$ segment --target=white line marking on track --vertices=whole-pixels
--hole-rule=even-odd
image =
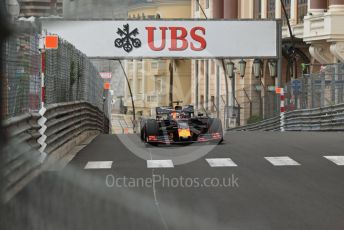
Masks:
[[[344,156],[324,156],[325,158],[331,161],[337,165],[340,166],[344,166]]]
[[[236,164],[229,158],[209,158],[211,159],[206,159],[206,160],[210,166],[211,167],[235,167],[238,165]]]
[[[272,165],[277,166],[299,166],[300,164],[294,160],[289,157],[285,156],[281,156],[283,157],[265,157],[265,159],[269,161]]]
[[[174,166],[172,160],[147,160],[147,168],[174,168]]]
[[[169,228],[165,219],[161,211],[161,209],[158,201],[156,189],[154,181],[153,183],[153,192],[155,204],[157,208],[160,218],[165,228],[165,230],[169,230]],[[156,178],[153,176],[155,175],[154,172],[154,168],[152,168],[152,178]],[[150,155],[150,158],[152,162],[152,155],[151,151],[149,151]],[[147,160],[147,164],[148,166],[148,162]],[[172,164],[173,166],[173,163]]]
[[[85,169],[111,169],[112,167],[113,161],[90,161],[86,164]]]

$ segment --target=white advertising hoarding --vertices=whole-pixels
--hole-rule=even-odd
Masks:
[[[71,43],[78,49],[90,57],[133,58],[245,58],[252,58],[256,57],[263,58],[277,58],[277,48],[278,34],[277,21],[272,20],[240,20],[236,21],[228,20],[137,20],[86,21],[42,20],[42,29],[49,34],[56,34]]]
[[[112,73],[110,72],[100,72],[100,75],[102,79],[111,79],[112,77]]]

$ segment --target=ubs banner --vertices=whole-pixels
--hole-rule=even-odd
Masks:
[[[250,20],[231,21],[227,20],[151,20],[103,21],[80,21],[46,20],[42,19],[42,29],[49,34],[56,34],[73,44],[77,48],[90,57],[133,58],[246,58],[277,58],[278,25],[277,21],[260,20],[262,21]]]

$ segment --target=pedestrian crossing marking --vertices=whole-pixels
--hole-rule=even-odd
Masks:
[[[324,157],[334,163],[339,166],[344,166],[344,156],[324,156]]]
[[[235,167],[238,165],[236,164],[229,158],[208,158],[210,159],[206,159],[206,160],[210,166],[211,167]]]
[[[287,156],[283,156],[279,157],[263,157],[268,161],[273,165],[276,166],[299,166],[300,164],[294,160]]]
[[[112,167],[113,161],[90,161],[86,164],[85,169],[111,169]]]
[[[172,160],[147,160],[147,168],[173,168],[174,166]]]

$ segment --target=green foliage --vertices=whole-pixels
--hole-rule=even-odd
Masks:
[[[259,122],[263,120],[263,118],[261,116],[257,115],[253,115],[247,120],[247,124],[251,124]]]

